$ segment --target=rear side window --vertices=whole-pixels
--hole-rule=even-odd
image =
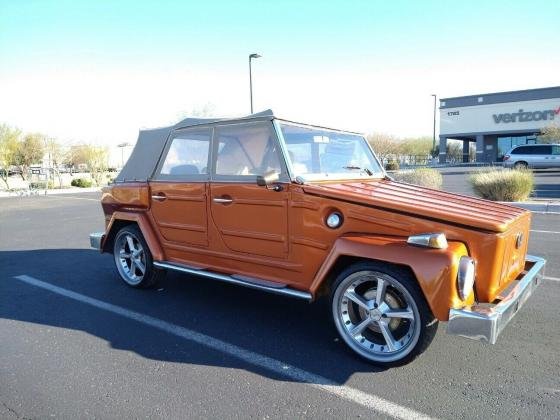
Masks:
[[[208,164],[211,135],[211,129],[192,129],[182,130],[175,132],[167,147],[157,175],[158,179],[208,179]]]
[[[549,155],[553,152],[551,146],[520,146],[522,147],[518,147],[512,151],[512,154],[527,155]]]
[[[552,154],[555,155],[560,155],[560,145],[553,145],[552,148]]]

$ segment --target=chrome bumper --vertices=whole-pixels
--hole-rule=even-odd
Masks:
[[[449,313],[449,319],[447,327],[447,334],[457,335],[491,344],[495,344],[499,334],[531,295],[542,280],[543,275],[542,271],[547,261],[538,257],[526,255],[525,273],[520,279],[516,280],[517,283],[509,293],[496,304],[482,305],[476,305],[459,309],[451,309]]]
[[[97,233],[92,233],[89,235],[90,241],[90,247],[99,251],[101,251],[101,246],[105,233],[103,232],[95,232]]]

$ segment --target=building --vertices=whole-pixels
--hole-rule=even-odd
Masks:
[[[463,162],[469,162],[469,150],[471,143],[476,144],[476,162],[499,162],[512,147],[517,145],[536,143],[537,136],[544,127],[554,124],[560,125],[560,86],[545,88],[484,94],[440,99],[440,147],[439,160],[441,164],[448,161],[446,150],[447,140],[452,139],[463,141]]]

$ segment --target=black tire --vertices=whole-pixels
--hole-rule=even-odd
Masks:
[[[514,164],[513,168],[517,170],[524,169],[528,169],[528,164],[527,162],[519,161]]]
[[[140,230],[137,225],[127,225],[119,230],[115,236],[113,243],[113,253],[116,271],[120,279],[124,281],[128,286],[136,288],[147,288],[152,287],[158,283],[165,275],[165,270],[157,269],[153,264],[153,258],[148,246]]]
[[[353,264],[340,273],[335,280],[332,289],[330,302],[332,318],[339,335],[349,348],[368,362],[385,367],[400,365],[410,362],[424,351],[432,341],[437,331],[438,321],[434,317],[416,280],[409,270],[403,267],[372,261],[368,261]],[[377,297],[382,297],[379,305]],[[379,288],[381,295],[377,294]]]

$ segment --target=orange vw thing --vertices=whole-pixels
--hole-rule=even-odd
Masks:
[[[531,213],[515,207],[393,181],[382,168],[365,138],[359,134],[284,121],[268,111],[238,119],[187,119],[172,127],[141,131],[134,152],[114,183],[103,190],[102,204],[107,230],[89,236],[93,247],[113,254],[117,272],[129,286],[142,288],[154,285],[168,269],[265,291],[313,301],[325,296],[330,302],[330,314],[341,337],[352,350],[367,360],[383,365],[400,364],[411,360],[429,346],[436,332],[438,321],[447,321],[447,333],[492,343],[539,283],[545,260],[527,255]]]

